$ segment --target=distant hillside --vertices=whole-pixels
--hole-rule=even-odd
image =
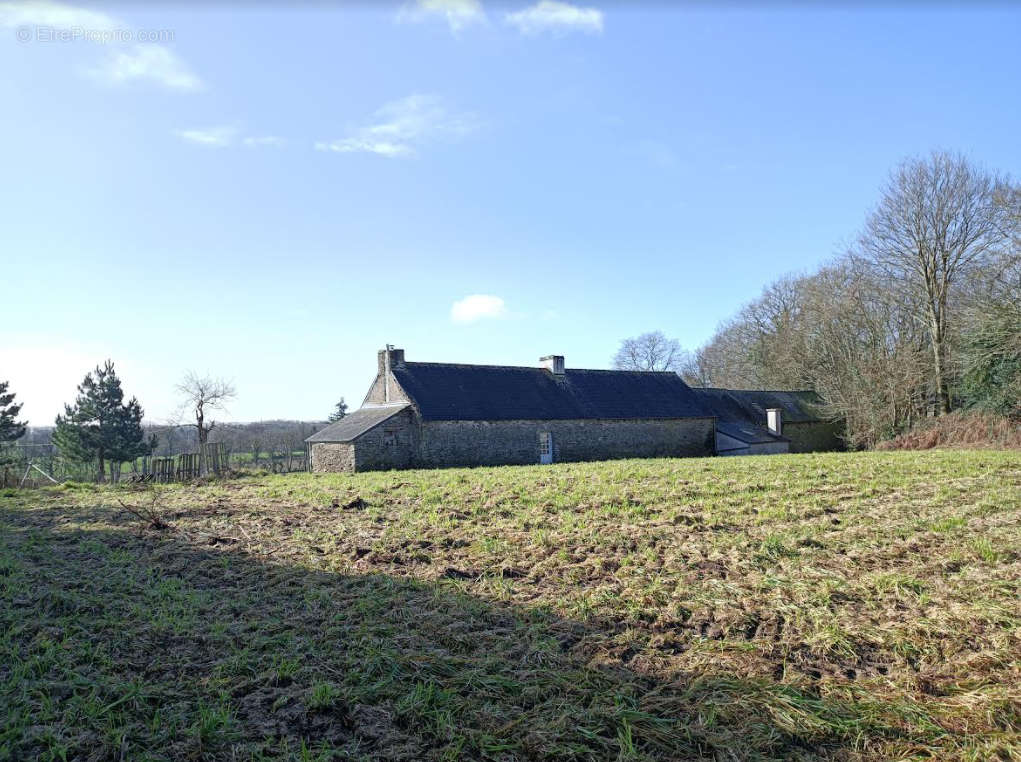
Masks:
[[[328,422],[322,421],[270,420],[242,423],[218,423],[210,434],[210,442],[224,442],[234,451],[283,452],[303,449],[304,439],[326,426]],[[194,426],[145,423],[146,432],[156,434],[158,439],[156,455],[169,455],[192,451],[197,448],[197,437]],[[20,445],[50,445],[54,426],[30,426],[23,437],[16,442]]]

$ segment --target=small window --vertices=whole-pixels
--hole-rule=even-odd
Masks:
[[[383,444],[387,447],[397,447],[397,432],[394,430],[388,429],[383,432]]]

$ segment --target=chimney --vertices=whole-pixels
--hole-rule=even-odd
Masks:
[[[558,355],[549,355],[540,358],[540,363],[542,367],[549,371],[555,376],[562,377],[565,372],[565,363],[564,356]]]
[[[770,432],[778,436],[782,435],[782,408],[769,408],[767,411],[767,427]]]
[[[382,376],[384,381],[384,402],[391,402],[390,377],[391,369],[403,367],[405,362],[403,349],[396,349],[393,345],[387,344],[384,350],[378,350],[377,357],[378,374]]]

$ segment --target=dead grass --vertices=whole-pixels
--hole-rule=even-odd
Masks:
[[[940,451],[648,461],[370,474],[269,476],[165,491],[162,514],[170,529],[144,529],[118,506],[122,488],[55,489],[0,494],[0,759],[634,759],[1011,759],[1021,757],[1021,460],[1017,453]]]
[[[1021,422],[987,412],[973,411],[956,411],[950,414],[925,420],[909,431],[879,445],[880,450],[924,450],[943,447],[968,448],[1021,449]]]

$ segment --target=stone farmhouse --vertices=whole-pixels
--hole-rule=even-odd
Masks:
[[[787,405],[776,410],[777,432],[767,429],[765,409],[760,421],[738,420],[736,413],[716,411],[717,396],[692,389],[674,373],[570,369],[560,355],[543,356],[538,367],[478,365],[406,361],[403,349],[388,348],[379,352],[377,374],[360,408],[307,439],[310,469],[321,472],[354,471],[405,468],[548,463],[640,457],[707,456],[719,450],[735,451],[732,441],[746,444],[748,452],[801,451],[803,445],[787,438],[792,426],[810,422],[797,396],[776,395],[742,407],[742,414],[757,415],[763,404]],[[786,412],[786,428],[781,435],[779,422]],[[805,446],[814,447],[815,440],[805,436]],[[747,443],[754,432],[761,441]]]
[[[715,419],[691,389],[674,373],[566,369],[563,356],[543,357],[538,368],[417,362],[406,362],[403,349],[387,349],[379,352],[377,375],[360,409],[308,438],[312,471],[354,471],[395,468],[546,463],[636,457],[711,455],[715,445]]]

